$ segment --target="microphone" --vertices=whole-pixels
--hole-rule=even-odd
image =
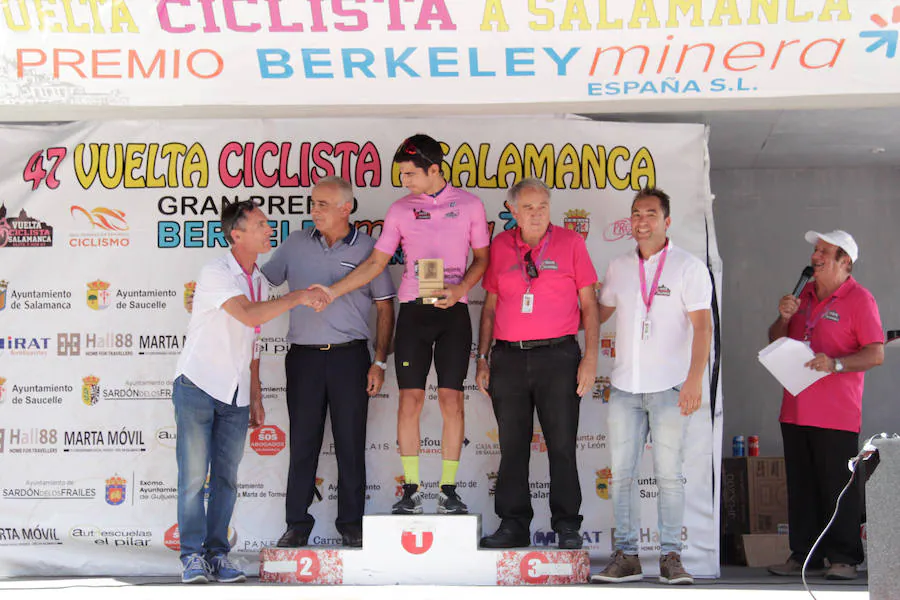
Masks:
[[[793,297],[799,297],[799,295],[804,286],[808,283],[814,272],[813,268],[810,266],[806,266],[803,270],[799,279],[792,293]]]

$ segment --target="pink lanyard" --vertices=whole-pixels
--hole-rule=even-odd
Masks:
[[[641,293],[643,302],[646,308],[646,316],[649,317],[650,309],[655,295],[657,291],[659,281],[665,264],[668,248],[668,240],[659,258],[659,264],[656,270],[648,297],[646,286],[646,278],[644,268],[645,261],[638,248],[639,260],[639,272],[641,287]]]
[[[540,254],[535,258],[533,258],[533,262],[537,271],[549,245],[552,232],[552,225],[549,225],[546,235],[542,239],[543,245],[540,250]],[[516,241],[516,247],[517,257],[521,272],[524,280],[529,290],[531,286],[532,278],[528,275],[524,258],[521,252],[521,248]]]
[[[832,304],[838,299],[833,295],[829,301],[822,310],[816,315],[815,319],[811,319],[812,307],[812,302],[807,307],[804,337],[804,341],[810,341],[813,330],[821,319],[829,310]]]
[[[257,267],[254,263],[254,266],[250,273],[242,270],[247,280],[251,302],[257,302],[261,300],[261,280],[257,281],[256,295],[254,296],[253,290],[252,273]],[[254,329],[255,334],[260,334],[261,328],[258,324]]]

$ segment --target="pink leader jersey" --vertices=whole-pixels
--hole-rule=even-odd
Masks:
[[[829,297],[820,302],[816,297],[814,283],[808,283],[800,293],[800,308],[788,323],[788,337],[803,341],[807,328],[811,328],[810,347],[815,352],[838,358],[856,353],[865,345],[885,342],[877,305],[871,293],[850,277]],[[796,396],[784,391],[780,420],[783,423],[855,432],[860,432],[864,381],[864,372],[832,373],[819,380]]]
[[[495,315],[494,338],[499,340],[514,341],[549,339],[577,333],[580,320],[578,291],[597,282],[597,276],[583,238],[576,232],[551,224],[538,246],[532,249],[523,241],[518,227],[498,234],[491,245],[489,266],[482,283],[485,290],[498,296]],[[529,249],[533,259],[540,275],[529,282],[525,268],[524,257]],[[522,313],[522,298],[529,286],[534,296],[533,312]]]
[[[406,263],[398,292],[400,302],[414,301],[418,296],[418,283],[415,267],[417,259],[443,258],[444,264],[444,283],[457,284],[461,282],[467,268],[469,250],[487,247],[490,241],[484,206],[478,196],[448,185],[434,197],[427,194],[408,195],[394,202],[385,216],[382,232],[375,246],[376,250],[391,255],[402,245]],[[467,302],[465,295],[459,301]]]

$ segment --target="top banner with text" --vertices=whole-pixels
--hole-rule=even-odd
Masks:
[[[182,106],[361,106],[562,103],[594,106],[605,101],[691,98],[732,99],[900,93],[900,78],[882,76],[896,64],[900,8],[896,0],[315,0],[290,2],[283,0],[0,0],[0,105],[177,107]]]

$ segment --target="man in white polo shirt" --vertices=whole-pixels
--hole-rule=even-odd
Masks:
[[[264,213],[249,200],[227,205],[222,211],[221,224],[223,234],[231,246],[231,252],[205,265],[198,279],[186,342],[177,364],[173,395],[177,433],[176,456],[178,468],[177,509],[184,583],[205,583],[211,580],[229,583],[245,581],[245,575],[227,558],[230,547],[227,534],[236,498],[237,471],[243,452],[248,425],[255,427],[264,424],[265,412],[262,404],[257,340],[260,325],[302,303],[310,303],[310,293],[304,290],[292,292],[275,300],[268,301],[268,283],[255,263],[257,256],[270,250],[272,230]],[[209,475],[209,503],[204,507],[204,485]]]
[[[702,261],[672,244],[666,234],[671,222],[669,196],[657,188],[641,189],[632,203],[631,226],[638,247],[610,262],[601,291],[601,324],[616,312],[616,357],[611,377],[612,391],[609,404],[608,421],[612,465],[611,492],[615,516],[614,555],[605,569],[590,579],[596,583],[619,583],[643,579],[638,552],[638,535],[640,528],[640,503],[635,488],[639,465],[648,432],[652,432],[654,470],[658,493],[658,523],[661,551],[659,580],[667,584],[690,584],[694,580],[681,564],[681,538],[684,510],[683,444],[690,416],[701,406],[704,370],[709,356],[711,332],[711,279]]]

